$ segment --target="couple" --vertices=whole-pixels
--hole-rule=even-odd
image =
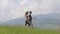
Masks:
[[[33,29],[32,18],[32,14],[31,16],[32,12],[33,11],[29,11],[28,13],[28,10],[25,14],[25,26],[29,25],[27,26],[30,27],[30,25]]]

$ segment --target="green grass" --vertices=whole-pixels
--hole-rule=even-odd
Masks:
[[[0,34],[60,34],[60,31],[56,30],[51,30],[45,29],[33,28],[34,29],[24,27],[18,26],[0,26]]]

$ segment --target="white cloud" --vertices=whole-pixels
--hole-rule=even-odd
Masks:
[[[20,2],[20,5],[22,5],[28,2],[25,0],[24,0]]]
[[[53,13],[58,11],[54,9],[56,9],[60,9],[59,5],[60,6],[59,2],[60,4],[60,0],[0,0],[0,20],[4,19],[2,20],[7,19],[18,18],[22,18],[20,17],[24,16],[24,11],[31,10],[32,10],[32,11],[34,15],[39,14],[48,14]],[[60,10],[57,12],[59,13],[60,11]]]

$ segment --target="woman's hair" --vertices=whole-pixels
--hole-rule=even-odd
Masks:
[[[29,11],[25,12],[25,16],[29,13],[27,12]]]

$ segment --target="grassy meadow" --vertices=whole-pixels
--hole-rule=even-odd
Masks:
[[[17,26],[0,26],[0,34],[60,34],[60,31],[58,30],[53,30],[45,29],[33,28],[33,29],[25,27]]]

